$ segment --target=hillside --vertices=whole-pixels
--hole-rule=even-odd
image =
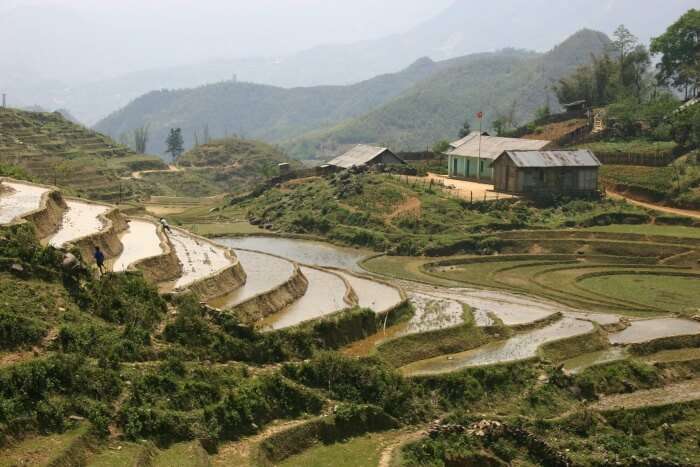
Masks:
[[[547,101],[545,87],[602,51],[609,39],[601,33],[584,29],[544,55],[511,49],[493,53],[477,54],[440,62],[422,59],[400,73],[380,76],[352,86],[328,86],[286,89],[247,83],[227,82],[186,90],[153,92],[143,96],[99,123],[95,128],[114,137],[149,123],[152,134],[152,148],[157,152],[163,151],[166,132],[172,127],[182,127],[187,145],[193,141],[195,130],[201,132],[206,125],[213,135],[238,134],[271,142],[282,142],[294,157],[305,158],[336,153],[339,145],[363,142],[386,143],[397,149],[420,149],[438,139],[452,138],[466,116],[481,108],[493,119],[496,114],[507,112],[515,102],[517,120],[526,120]]]
[[[367,112],[388,101],[413,85],[449,65],[436,63],[428,59],[422,59],[400,72],[381,76],[351,86],[324,86],[286,89],[277,87],[243,82],[227,81],[191,89],[154,91],[138,98],[122,109],[112,114],[98,123],[94,128],[115,137],[149,123],[152,137],[149,146],[154,152],[163,152],[165,148],[164,142],[170,127],[182,127],[186,146],[193,146],[195,130],[201,134],[207,125],[211,134],[218,137],[234,134],[274,142],[291,138],[301,133],[344,120]]]
[[[386,144],[396,150],[418,150],[439,140],[455,138],[466,116],[471,116],[472,129],[478,125],[474,115],[479,109],[485,112],[485,124],[489,125],[494,119],[512,112],[516,123],[531,120],[536,109],[548,104],[554,108],[556,100],[547,87],[579,66],[588,62],[591,56],[602,53],[610,39],[602,33],[583,29],[544,55],[511,51],[482,55],[464,64],[450,68],[426,79],[384,106],[358,118],[352,119],[330,129],[313,132],[296,139],[290,144],[289,153],[296,156],[312,153],[326,156],[340,151],[342,146],[361,142]]]
[[[142,181],[158,187],[160,193],[172,196],[209,196],[224,193],[242,193],[267,177],[277,173],[277,164],[287,162],[296,167],[302,165],[297,161],[290,160],[277,148],[262,142],[230,137],[213,141],[198,146],[180,156],[177,161],[176,170],[146,171],[138,175]]]
[[[0,107],[0,164],[18,166],[37,181],[53,184],[66,188],[74,194],[105,200],[118,200],[121,192],[122,200],[148,193],[152,188],[137,181],[125,179],[132,171],[150,169],[162,169],[166,167],[161,160],[155,157],[136,154],[128,148],[116,143],[108,137],[66,120],[60,113],[30,112]]]

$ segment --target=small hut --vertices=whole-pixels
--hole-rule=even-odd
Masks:
[[[595,193],[598,188],[598,172],[601,164],[594,154],[588,150],[575,150],[573,151],[504,151],[494,162],[494,183],[496,191],[516,193],[585,194]]]
[[[361,167],[382,164],[386,165],[397,164],[405,164],[405,161],[386,148],[364,145],[357,145],[349,151],[327,163],[329,165],[341,169],[348,169],[352,167]]]

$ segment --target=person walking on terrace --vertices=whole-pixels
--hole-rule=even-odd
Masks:
[[[172,233],[172,230],[167,221],[165,218],[160,218],[160,223],[165,231],[169,232],[167,233]]]
[[[105,256],[104,254],[101,250],[99,246],[95,246],[95,250],[93,255],[96,263],[101,275],[104,275],[106,271],[105,268],[104,264],[105,260]]]

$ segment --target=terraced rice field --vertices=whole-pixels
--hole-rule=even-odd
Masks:
[[[398,305],[402,300],[400,293],[396,288],[374,281],[358,277],[354,275],[344,272],[338,273],[348,281],[357,294],[360,307],[372,309],[376,312],[382,312]]]
[[[261,328],[282,329],[296,325],[306,321],[320,318],[334,313],[349,306],[344,300],[345,296],[348,291],[345,283],[340,276],[329,272],[307,267],[301,267],[301,272],[308,280],[309,284],[305,294],[286,309],[269,317],[260,323]]]
[[[20,217],[40,208],[42,196],[51,190],[33,185],[11,182],[2,182],[4,186],[10,188],[10,192],[2,192],[0,195],[0,224],[7,224]]]
[[[118,257],[113,266],[114,272],[121,272],[127,270],[128,267],[138,261],[160,255],[164,253],[158,233],[158,228],[153,222],[135,219],[130,221],[128,230],[121,235],[120,239],[124,247],[122,254]]]
[[[175,251],[183,267],[183,271],[181,276],[176,282],[174,286],[177,291],[185,288],[197,281],[205,278],[227,267],[232,264],[232,260],[228,257],[224,248],[218,247],[209,242],[173,228],[173,232],[169,236],[175,249]]]
[[[251,299],[258,295],[279,287],[291,278],[294,272],[294,266],[290,261],[266,254],[243,250],[236,250],[236,254],[247,276],[246,283],[240,288],[225,296],[211,302],[212,306],[223,309],[232,308]]]
[[[249,236],[247,237],[219,239],[217,242],[234,249],[244,249],[257,251],[283,257],[301,264],[350,270],[356,272],[362,271],[358,264],[361,260],[373,254],[373,252],[366,250],[334,246],[327,243],[278,237]]]
[[[591,322],[568,318],[564,318],[549,326],[518,334],[504,341],[494,342],[470,351],[457,354],[438,357],[413,363],[401,368],[402,374],[410,376],[415,376],[451,372],[470,367],[490,365],[527,359],[536,356],[539,348],[545,343],[589,333],[595,329]]]
[[[61,248],[66,244],[81,238],[101,232],[105,226],[102,216],[108,212],[109,207],[101,205],[72,200],[66,200],[67,209],[63,215],[62,222],[58,230],[50,239],[48,243],[56,248]]]
[[[650,341],[651,340],[666,337],[691,335],[700,334],[700,322],[693,321],[685,319],[667,318],[660,319],[638,320],[632,321],[630,326],[624,330],[610,335],[609,339],[612,344],[631,344]]]

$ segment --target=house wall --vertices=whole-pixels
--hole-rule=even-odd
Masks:
[[[494,172],[492,165],[492,161],[484,158],[459,156],[450,155],[448,158],[448,172],[450,177],[455,178],[464,178],[479,179],[487,181],[493,180]],[[477,173],[477,167],[480,167],[479,173]]]
[[[370,165],[379,164],[389,165],[390,164],[394,165],[399,164],[403,164],[405,163],[390,151],[386,151],[381,154],[374,159],[369,163]]]
[[[592,192],[598,189],[598,169],[590,167],[563,167],[541,168],[518,168],[509,158],[501,157],[494,165],[494,185],[496,191],[516,193],[541,192]]]

